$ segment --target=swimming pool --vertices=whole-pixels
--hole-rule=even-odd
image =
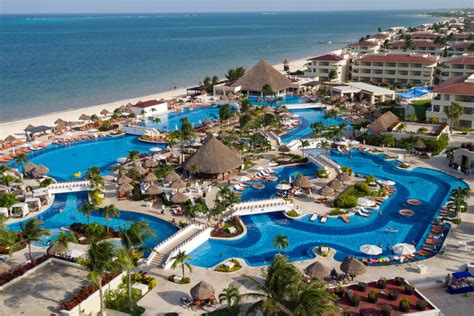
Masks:
[[[83,177],[90,166],[100,167],[103,174],[109,174],[113,171],[108,169],[116,163],[116,159],[127,156],[128,151],[136,150],[142,153],[149,152],[150,147],[160,147],[159,145],[140,142],[136,136],[130,136],[111,137],[97,140],[85,141],[66,146],[60,145],[50,145],[45,149],[30,154],[28,160],[38,165],[43,164],[47,166],[50,170],[49,175],[59,180],[67,180],[76,179],[73,174],[80,171]]]
[[[368,218],[355,215],[350,217],[351,223],[345,223],[339,218],[330,218],[325,224],[309,221],[309,215],[301,219],[289,219],[280,213],[265,214],[241,217],[248,230],[247,234],[238,240],[209,240],[190,254],[194,266],[211,267],[228,258],[242,257],[250,266],[260,266],[270,263],[277,251],[273,249],[273,238],[280,233],[289,237],[289,246],[284,253],[292,261],[307,259],[314,257],[312,250],[317,245],[328,245],[336,250],[335,259],[341,261],[348,255],[362,256],[358,248],[364,244],[382,244],[384,248],[388,244],[393,245],[400,242],[416,242],[419,248],[429,231],[430,223],[447,199],[449,191],[459,186],[466,187],[465,183],[456,178],[436,170],[420,168],[409,171],[396,168],[398,162],[384,160],[383,156],[353,151],[352,158],[346,154],[331,153],[332,158],[341,165],[352,167],[356,173],[375,176],[379,179],[389,179],[396,182],[396,192],[380,207],[384,215],[373,214]],[[412,217],[403,217],[397,213],[402,208],[406,208],[405,201],[410,198],[418,199],[424,202],[418,206],[409,206],[417,213]],[[397,229],[396,233],[386,232],[388,228]],[[390,251],[385,250],[382,255],[389,255]],[[316,210],[319,204],[313,204]]]
[[[278,190],[274,187],[278,184],[283,180],[288,181],[290,177],[293,179],[295,178],[297,174],[300,174],[311,177],[309,178],[315,177],[318,167],[310,162],[305,164],[301,164],[275,168],[274,169],[277,173],[278,179],[274,181],[268,182],[263,189],[255,189],[250,186],[243,192],[241,197],[241,201],[258,200],[271,198],[276,196],[275,194]],[[260,182],[254,182],[257,183],[262,183]]]
[[[49,240],[54,241],[59,233],[61,232],[60,228],[69,226],[74,223],[87,223],[87,218],[79,210],[83,202],[87,197],[87,193],[70,193],[66,194],[57,194],[53,203],[49,209],[36,216],[36,217],[44,222],[43,226],[51,231],[51,236],[46,236],[39,242],[34,244],[41,246],[45,246]],[[133,222],[142,221],[149,223],[150,228],[155,231],[156,236],[149,238],[145,240],[144,246],[152,248],[158,243],[177,231],[176,227],[167,222],[149,215],[133,212],[121,211],[120,218],[112,218],[108,223],[99,212],[93,212],[90,219],[91,223],[107,224],[115,229],[122,228],[124,224],[128,226]],[[21,222],[19,222],[8,225],[8,229],[15,231],[19,231]]]
[[[286,104],[297,104],[306,102],[306,99],[302,98],[303,97],[297,96],[286,95],[282,97],[283,99],[284,100],[273,103],[269,102],[270,98],[268,97],[262,99],[260,103],[259,101],[260,97],[248,97],[249,101],[254,105],[261,106],[263,105],[268,106],[278,106]]]
[[[319,109],[299,109],[295,110],[289,111],[297,115],[300,122],[298,126],[290,130],[284,134],[280,137],[282,142],[287,143],[291,142],[293,140],[298,140],[302,138],[310,136],[312,132],[311,124],[315,122],[322,122],[326,126],[339,126],[343,122],[347,124],[348,122],[339,117],[331,118],[325,118],[325,110]]]
[[[420,98],[426,95],[431,92],[432,88],[430,87],[415,87],[398,94],[396,95],[399,97],[405,99],[409,99]]]
[[[154,128],[161,131],[173,131],[179,129],[181,126],[181,119],[187,117],[191,123],[195,126],[201,125],[199,124],[206,119],[213,120],[219,118],[219,107],[202,107],[204,108],[190,109],[185,109],[180,112],[171,112],[155,117],[160,119],[160,122],[154,121],[154,118],[150,118],[142,124],[147,127]]]

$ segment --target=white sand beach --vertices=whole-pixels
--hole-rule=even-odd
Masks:
[[[134,104],[139,101],[143,101],[155,99],[170,99],[187,95],[186,94],[186,88],[182,87],[175,90],[167,91],[149,95],[122,100],[112,102],[88,107],[76,108],[65,111],[51,113],[31,118],[3,123],[0,123],[0,138],[2,139],[12,134],[20,137],[24,136],[24,128],[30,124],[34,126],[41,125],[48,125],[53,126],[56,119],[60,118],[67,121],[71,121],[78,120],[79,116],[83,113],[88,115],[97,114],[104,109],[111,111],[122,105],[130,103]],[[294,71],[303,67],[307,60],[307,58],[303,58],[291,61],[290,62],[290,70]],[[283,70],[283,64],[273,65],[279,70]]]

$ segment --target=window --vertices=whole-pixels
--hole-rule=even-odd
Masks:
[[[440,106],[438,105],[434,105],[433,108],[433,112],[439,112],[440,110]]]
[[[444,94],[443,97],[444,102],[445,101],[449,101],[450,99],[450,95],[448,94]]]

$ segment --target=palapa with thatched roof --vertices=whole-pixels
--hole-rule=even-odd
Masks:
[[[83,113],[79,118],[79,120],[83,121],[87,121],[91,120],[91,117],[90,116]]]
[[[23,172],[24,172],[28,173],[33,171],[36,167],[36,165],[35,164],[31,162],[27,162],[23,167]]]
[[[152,184],[146,191],[147,194],[150,195],[156,195],[160,194],[164,192],[163,188],[158,186],[154,184]]]
[[[262,92],[263,87],[267,85],[271,87],[274,92],[278,92],[285,91],[290,87],[291,81],[284,75],[277,70],[270,64],[266,60],[261,60],[254,66],[249,70],[238,80],[232,84],[232,87],[241,87],[241,91],[252,92]]]
[[[314,186],[310,179],[307,177],[303,175],[299,175],[301,176],[298,176],[294,183],[294,185],[301,188],[308,189],[312,188]]]
[[[367,268],[367,266],[363,263],[357,259],[353,257],[346,257],[343,263],[341,264],[340,269],[345,273],[349,275],[354,275],[352,276],[360,275],[366,272]]]
[[[186,171],[196,173],[195,170],[198,170],[197,174],[206,177],[213,177],[217,178],[221,174],[223,178],[228,173],[242,167],[243,163],[237,152],[220,142],[216,137],[212,136],[183,164],[183,167]]]
[[[313,279],[323,280],[328,277],[329,277],[330,273],[330,269],[321,263],[317,261],[311,264],[304,269],[305,274],[312,278]]]
[[[425,143],[421,140],[417,140],[414,146],[415,149],[420,150],[425,150],[427,147]]]
[[[123,184],[118,187],[118,191],[121,192],[129,192],[133,191],[134,187],[130,184],[129,183],[125,183]]]
[[[145,161],[143,165],[146,168],[153,168],[157,166],[158,166],[159,163],[154,159],[150,158],[146,160]]]
[[[153,182],[158,180],[156,176],[154,175],[156,174],[150,173],[148,174],[142,179],[146,182]]]
[[[60,131],[64,131],[68,129],[68,126],[64,123],[66,122],[60,122],[62,123],[58,123],[55,127],[55,130]]]
[[[202,300],[207,300],[214,297],[215,295],[215,290],[213,286],[209,283],[205,281],[201,281],[190,290],[190,293],[194,300],[199,300],[204,301]]]
[[[190,198],[185,194],[181,192],[178,192],[171,197],[171,202],[176,203],[178,204],[183,203],[189,200]]]
[[[145,174],[146,172],[147,174],[147,170],[140,165],[138,165],[132,168],[132,169],[139,173],[141,175]]]
[[[6,273],[10,271],[11,269],[11,268],[8,264],[4,263],[0,263],[0,274]]]
[[[391,131],[394,127],[400,123],[400,119],[394,114],[390,111],[387,111],[370,124],[367,128],[371,131],[375,133],[381,133],[389,131]]]
[[[328,186],[336,191],[342,191],[344,188],[344,184],[337,179],[333,179],[328,185]]]
[[[5,143],[11,143],[18,140],[17,138],[12,135],[8,135],[4,140]]]
[[[285,144],[281,145],[280,145],[278,149],[279,152],[287,153],[291,151],[291,149]]]
[[[54,121],[54,124],[58,125],[57,124],[65,123],[65,121],[63,119],[59,118],[58,119]]]
[[[123,175],[119,177],[117,181],[117,184],[122,185],[120,184],[131,183],[133,180],[132,179],[125,175]]]
[[[335,190],[327,186],[326,186],[322,188],[321,188],[318,193],[323,196],[334,196],[335,194]]]
[[[183,180],[179,179],[178,179],[174,181],[173,181],[170,187],[173,189],[177,190],[186,188],[186,184]]]
[[[34,168],[34,173],[36,173],[38,175],[46,175],[49,171],[49,169],[44,165],[39,165]]]
[[[111,113],[109,112],[111,111],[106,110],[108,109],[103,109],[100,113],[100,114],[105,116]]]
[[[171,182],[181,179],[181,176],[174,171],[172,171],[166,175],[164,179],[166,181]]]
[[[340,174],[337,177],[338,180],[344,183],[347,182],[351,181],[352,179],[352,177],[346,173],[344,172]]]

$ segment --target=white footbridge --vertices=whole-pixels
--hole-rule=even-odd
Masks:
[[[224,215],[224,219],[226,220],[234,216],[238,216],[253,215],[276,212],[283,212],[291,210],[295,208],[291,201],[280,198],[276,198],[274,199],[270,199],[244,202],[236,204],[230,209],[228,213]]]
[[[292,104],[285,104],[285,105],[289,110],[296,109],[307,109],[316,108],[320,108],[322,109],[328,107],[324,104],[320,103],[296,103]]]
[[[78,181],[59,182],[53,183],[49,185],[49,186],[45,188],[41,188],[33,190],[33,195],[34,197],[45,195],[49,196],[57,194],[92,191],[92,183],[88,180],[76,180]]]

